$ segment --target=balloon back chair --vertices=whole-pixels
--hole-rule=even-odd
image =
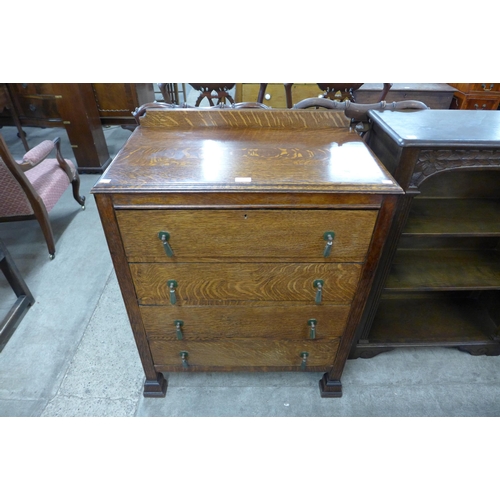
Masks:
[[[11,155],[2,136],[0,134],[0,222],[34,219],[39,223],[46,241],[51,260],[55,257],[55,243],[52,229],[48,214],[52,209],[71,183],[75,200],[80,204],[83,210],[85,207],[85,197],[79,195],[80,181],[76,166],[69,160],[65,160],[61,154],[59,137],[52,141],[46,140],[29,150],[23,157],[22,163],[18,163]],[[55,148],[56,158],[47,158]]]

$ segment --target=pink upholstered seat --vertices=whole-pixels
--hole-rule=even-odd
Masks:
[[[55,244],[48,216],[50,212],[71,183],[73,187],[73,195],[76,201],[84,208],[85,204],[85,198],[79,195],[79,176],[75,165],[69,160],[64,160],[61,155],[58,137],[55,141],[45,141],[33,148],[24,155],[22,163],[18,163],[12,158],[2,137],[0,135],[0,222],[29,219],[36,218],[39,222],[45,237],[51,258],[55,256]],[[46,158],[56,148],[56,158]]]

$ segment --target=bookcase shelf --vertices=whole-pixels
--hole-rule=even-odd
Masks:
[[[401,346],[440,346],[455,347],[473,354],[500,355],[500,139],[496,131],[500,129],[500,113],[481,111],[424,110],[419,112],[405,113],[372,111],[369,115],[373,123],[368,144],[404,189],[406,194],[395,217],[367,306],[357,333],[358,342],[351,352],[351,357],[368,357]]]

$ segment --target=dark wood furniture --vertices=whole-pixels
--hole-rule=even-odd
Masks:
[[[154,100],[153,84],[106,84],[88,83],[84,84],[36,83],[11,83],[7,85],[17,114],[22,126],[31,127],[65,127],[80,173],[102,173],[111,160],[102,128],[103,125],[120,125],[126,127],[136,127],[131,113],[142,104]],[[13,125],[13,119],[9,113],[0,113],[0,125]]]
[[[438,346],[457,347],[472,354],[499,355],[500,348],[500,114],[486,111],[421,110],[408,112],[372,111],[368,113],[372,123],[368,144],[406,192],[399,200],[399,205],[364,314],[356,335],[359,340],[350,357],[367,357],[402,346]]]
[[[75,165],[70,161],[63,158],[60,149],[60,139],[56,138],[52,141],[46,140],[34,147],[24,155],[23,160],[20,164],[12,157],[2,136],[0,136],[0,223],[5,222],[36,219],[39,224],[45,238],[51,260],[55,257],[55,241],[49,217],[49,213],[66,190],[68,186],[72,185],[73,197],[81,207],[85,209],[85,197],[80,195],[80,179]],[[50,153],[55,153],[55,158],[49,158]]]
[[[18,131],[18,135],[20,138],[27,152],[30,148],[20,122],[18,114],[11,99],[9,90],[7,84],[3,83],[0,83],[0,112],[7,110],[11,115],[13,121]]]
[[[344,114],[329,111],[246,109],[147,109],[138,127],[93,190],[146,377],[144,396],[164,396],[166,389],[165,371],[326,371],[320,383],[322,397],[342,396],[341,375],[386,237],[401,190],[354,131],[349,131]]]
[[[500,105],[500,83],[453,83],[452,86],[456,88],[452,102],[451,109],[457,109],[486,110],[498,110]]]
[[[0,238],[0,269],[6,278],[16,296],[16,300],[5,317],[0,320],[0,352],[2,351],[9,340],[30,306],[34,304],[35,300],[6,247]]]
[[[193,88],[199,92],[198,96],[195,103],[195,107],[199,107],[203,100],[207,99],[210,106],[215,106],[214,100],[217,99],[217,105],[222,103],[225,104],[228,100],[230,104],[234,104],[234,100],[228,91],[233,89],[236,83],[189,83]]]
[[[119,125],[127,128],[135,125],[132,115],[133,111],[143,104],[154,101],[154,89],[152,83],[92,83],[92,88],[100,119],[102,125]]]
[[[456,88],[446,83],[394,83],[384,98],[380,99],[380,94],[383,88],[383,83],[365,83],[353,92],[356,103],[374,103],[380,100],[386,100],[388,102],[397,102],[407,100],[414,100],[423,102],[432,109],[449,109]]]

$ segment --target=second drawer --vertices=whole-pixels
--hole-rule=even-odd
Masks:
[[[295,302],[321,305],[330,303],[341,304],[350,304],[356,291],[361,271],[362,264],[295,264],[245,263],[225,264],[193,263],[177,264],[131,264],[130,268],[138,300],[140,305],[170,305],[174,307],[189,305],[242,305],[246,302],[259,302],[264,306],[268,301],[274,305],[278,302],[290,303]]]

